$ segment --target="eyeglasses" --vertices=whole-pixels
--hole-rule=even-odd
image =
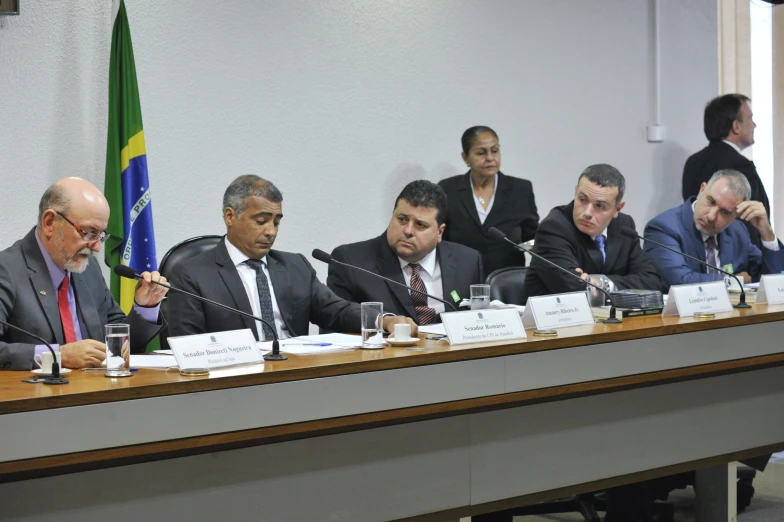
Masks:
[[[59,211],[53,209],[58,215],[74,227],[76,231],[80,234],[82,238],[85,242],[90,243],[97,241],[103,243],[107,240],[108,236],[105,231],[99,233],[89,232],[84,230],[80,227],[74,223]]]

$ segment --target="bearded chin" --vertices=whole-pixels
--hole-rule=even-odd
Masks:
[[[78,260],[73,257],[69,257],[64,259],[64,268],[68,271],[74,273],[81,273],[85,271],[88,265],[89,261],[89,257],[92,251],[88,249],[85,249],[78,252],[77,255],[81,254],[89,256],[82,260]]]

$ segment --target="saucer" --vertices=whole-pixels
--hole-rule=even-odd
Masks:
[[[51,372],[48,372],[44,373],[44,372],[41,368],[37,368],[32,370],[32,373],[43,376],[51,376]],[[66,368],[61,368],[60,370],[60,374],[66,374],[71,372],[73,370]]]
[[[407,339],[403,340],[396,340],[392,337],[389,337],[384,340],[392,346],[398,346],[402,347],[407,346],[412,346],[419,343],[420,339],[417,337],[411,337]]]

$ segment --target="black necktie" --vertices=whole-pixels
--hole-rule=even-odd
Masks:
[[[269,288],[268,280],[263,269],[263,262],[259,260],[249,259],[244,262],[256,271],[256,279],[258,290],[261,313],[261,317],[271,324],[275,325],[271,294]],[[272,340],[275,338],[272,331],[266,324],[262,324],[265,340]]]

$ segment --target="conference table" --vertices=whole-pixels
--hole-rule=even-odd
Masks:
[[[560,329],[556,338],[533,337],[520,341],[453,346],[425,337],[415,349],[353,350],[298,356],[259,365],[213,370],[208,377],[184,377],[173,371],[141,368],[132,378],[112,379],[95,372],[72,371],[67,386],[22,383],[27,372],[0,372],[0,520],[120,521],[141,520],[236,521],[325,521],[450,520],[696,469],[704,470],[713,483],[701,520],[731,520],[732,481],[728,474],[733,461],[784,450],[784,306],[756,305],[750,309],[721,313],[711,320],[655,316],[624,319],[623,324],[596,324]]]

